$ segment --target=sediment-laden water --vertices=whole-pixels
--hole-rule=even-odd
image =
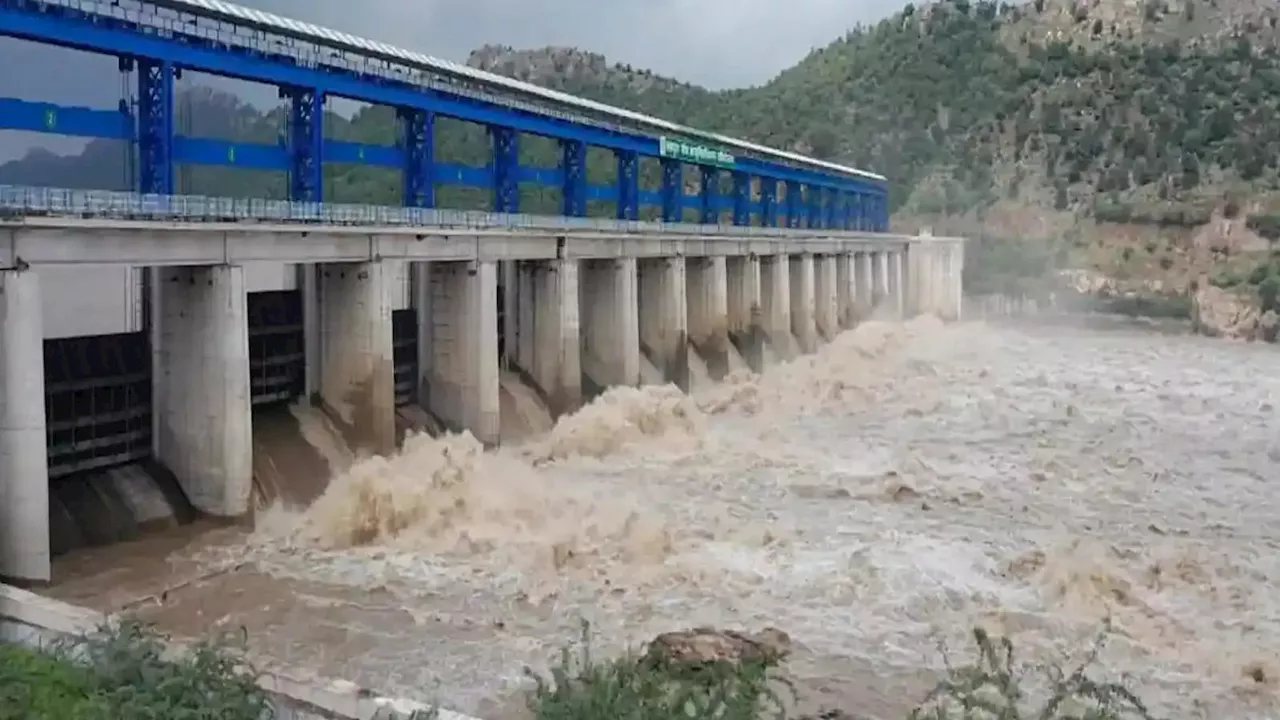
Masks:
[[[697,625],[785,629],[802,647],[792,666],[811,704],[840,704],[873,717],[897,717],[942,663],[939,642],[960,650],[975,623],[1011,635],[1026,660],[1050,660],[1086,647],[1108,616],[1116,632],[1100,658],[1166,717],[1264,718],[1280,710],[1280,353],[1274,348],[1123,329],[997,327],[974,323],[945,327],[923,318],[904,325],[868,322],[811,356],[756,377],[744,375],[686,398],[671,388],[618,389],[524,446],[485,454],[470,438],[411,439],[400,456],[358,461],[305,513],[270,513],[251,536],[231,530],[189,545],[173,542],[169,590],[137,606],[163,626],[183,634],[242,624],[262,656],[493,718],[520,716],[509,702],[526,666],[541,667],[590,620],[601,653],[640,643],[660,632]],[[104,586],[85,580],[60,592],[84,600]],[[124,603],[119,581],[112,602]]]

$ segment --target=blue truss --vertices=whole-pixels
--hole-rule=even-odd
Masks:
[[[67,4],[29,0],[0,0],[0,35],[119,57],[122,70],[137,72],[137,106],[105,110],[0,98],[0,128],[131,141],[136,146],[139,191],[171,194],[177,164],[228,166],[288,172],[290,196],[295,201],[323,202],[325,163],[353,163],[399,169],[404,175],[404,205],[410,207],[435,207],[437,185],[455,184],[490,189],[498,212],[518,212],[521,182],[561,188],[565,216],[586,216],[588,200],[615,202],[619,219],[637,219],[643,205],[658,206],[665,221],[679,221],[686,209],[694,209],[703,223],[717,223],[726,212],[734,224],[885,231],[888,227],[887,186],[866,177],[800,167],[745,153],[728,166],[733,188],[731,197],[720,197],[720,168],[701,164],[702,193],[691,197],[684,195],[682,162],[662,157],[662,186],[658,192],[640,189],[639,158],[659,156],[659,138],[646,132],[614,127],[438,88],[431,90],[370,70],[351,70],[360,63],[301,62],[285,50],[298,47],[300,40],[278,39],[259,29],[241,33],[229,40],[217,34],[231,32],[224,21],[213,31],[194,32],[196,17],[183,15],[162,33],[145,23],[159,12],[142,0],[140,15],[84,11],[97,1]],[[249,144],[174,134],[174,80],[183,68],[275,85],[291,100],[287,141],[283,146]],[[396,148],[324,139],[324,100],[331,95],[397,108],[402,134]],[[493,139],[493,157],[487,168],[436,162],[433,151],[435,119],[439,114],[487,126]],[[521,132],[557,139],[562,147],[560,168],[532,168],[519,165],[518,137]],[[586,151],[591,145],[609,150],[617,156],[617,184],[595,188],[587,183]],[[248,36],[263,39],[258,47],[248,47]],[[778,185],[786,187],[780,204]]]

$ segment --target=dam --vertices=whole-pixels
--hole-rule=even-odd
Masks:
[[[877,309],[899,317],[930,313],[949,320],[959,317],[963,245],[960,240],[821,229],[749,228],[634,222],[607,228],[573,225],[560,218],[436,212],[430,224],[340,222],[343,206],[326,206],[329,216],[298,221],[274,211],[273,219],[217,217],[172,203],[158,212],[131,193],[98,193],[92,211],[70,212],[67,201],[30,206],[0,221],[0,470],[4,491],[0,573],[16,582],[50,582],[53,556],[78,546],[107,544],[134,536],[152,522],[183,522],[196,515],[235,520],[250,516],[255,505],[284,496],[304,505],[324,488],[274,489],[255,459],[256,436],[272,423],[263,408],[297,401],[317,408],[356,455],[392,454],[407,428],[470,433],[488,446],[502,441],[503,376],[516,376],[552,417],[570,413],[606,387],[656,382],[688,388],[695,367],[719,380],[737,366],[755,369],[808,352]]]

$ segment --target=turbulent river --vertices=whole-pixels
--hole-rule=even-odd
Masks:
[[[809,702],[882,718],[899,717],[942,665],[941,644],[962,653],[974,624],[1008,635],[1029,663],[1080,654],[1109,617],[1113,630],[1099,664],[1117,677],[1123,672],[1152,709],[1165,717],[1265,718],[1280,709],[1280,353],[1275,349],[1129,328],[948,326],[926,318],[904,324],[868,323],[794,363],[683,395],[669,388],[616,389],[530,444],[487,454],[467,438],[411,439],[400,456],[360,461],[305,513],[271,512],[252,534],[224,529],[171,548],[168,591],[135,606],[174,633],[194,634],[222,624],[244,627],[260,656],[495,719],[520,716],[511,701],[526,665],[542,668],[587,619],[601,653],[636,645],[662,632],[701,624],[755,630],[767,625],[785,629],[800,647],[791,668]],[[64,589],[64,595],[124,605],[128,577],[122,571]]]

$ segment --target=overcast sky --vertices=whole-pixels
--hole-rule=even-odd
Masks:
[[[610,59],[715,88],[760,84],[803,57],[812,47],[823,46],[858,22],[874,21],[902,7],[906,0],[242,0],[242,4],[460,62],[473,49],[488,42],[527,49],[560,44],[604,53]],[[113,61],[0,38],[0,68],[22,68],[22,72],[0,72],[0,96],[109,108],[119,100],[121,82]],[[18,138],[15,133],[0,133],[0,161],[22,152],[39,136]],[[75,147],[62,142],[52,147],[61,152]]]

